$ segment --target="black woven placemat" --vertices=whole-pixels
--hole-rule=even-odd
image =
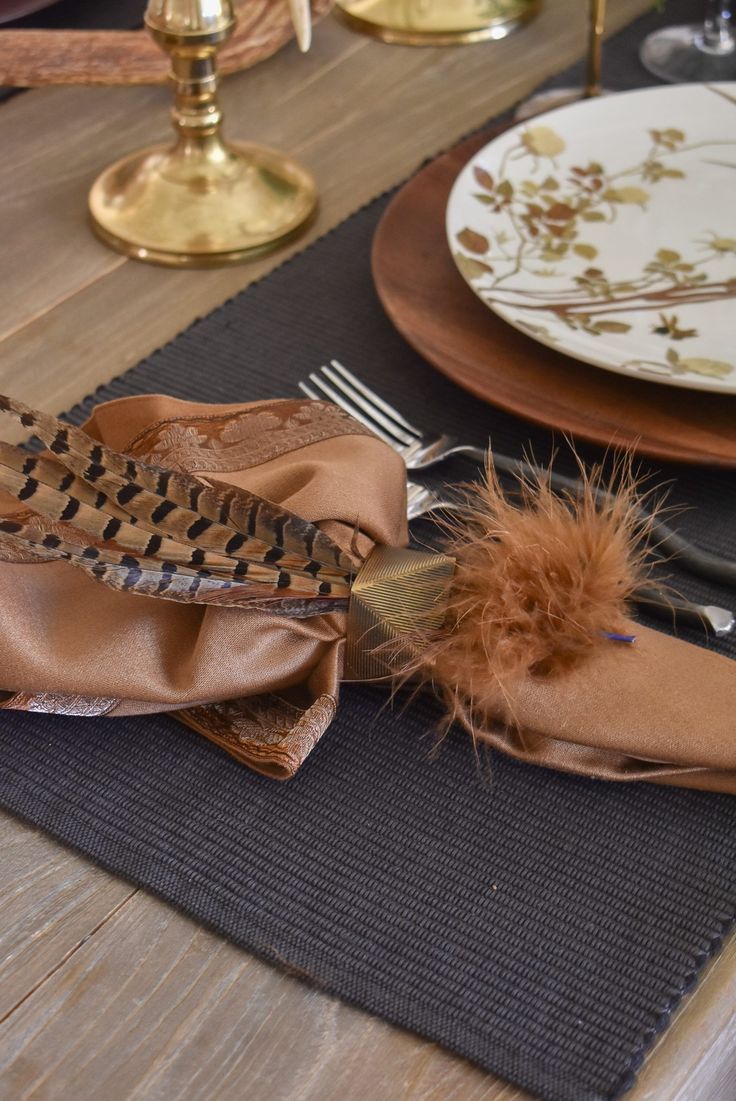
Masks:
[[[0,718],[0,798],[4,805],[113,870],[144,886],[240,944],[375,1013],[429,1037],[551,1101],[587,1101],[615,1097],[630,1085],[644,1051],[731,925],[736,897],[736,799],[727,796],[584,780],[491,756],[488,774],[480,772],[466,737],[450,736],[436,761],[429,758],[437,709],[425,698],[404,713],[386,708],[386,693],[376,687],[346,687],[337,721],[293,781],[281,784],[259,777],[169,718],[82,720],[3,712]],[[297,380],[330,356],[338,356],[428,427],[442,428],[517,455],[529,441],[541,459],[551,450],[550,434],[473,400],[426,366],[387,323],[373,291],[369,269],[370,239],[387,201],[382,198],[72,411],[78,421],[96,401],[154,390],[215,402],[295,395]],[[674,479],[673,499],[698,505],[677,520],[682,530],[714,550],[735,552],[734,475],[663,467],[661,476]],[[645,82],[631,66],[632,46],[642,35],[641,24],[610,49],[619,84]],[[681,574],[676,581],[692,598],[726,604],[734,597]],[[467,477],[473,470],[459,463],[445,471],[448,478]],[[733,641],[719,648],[736,657]]]

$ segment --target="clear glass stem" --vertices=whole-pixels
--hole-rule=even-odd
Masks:
[[[706,15],[702,35],[698,36],[697,44],[700,49],[707,53],[722,56],[732,53],[736,48],[736,39],[733,28],[732,19],[732,0],[707,0]]]

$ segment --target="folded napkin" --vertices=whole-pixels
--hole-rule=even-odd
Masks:
[[[239,405],[197,405],[162,396],[141,396],[100,405],[81,431],[5,398],[0,406],[41,437],[49,450],[40,457],[5,443],[0,449],[0,666],[5,708],[73,715],[117,716],[168,711],[256,770],[278,778],[291,777],[332,722],[342,679],[431,681],[447,704],[448,719],[460,719],[475,737],[521,759],[609,780],[642,779],[722,791],[736,791],[736,677],[730,660],[636,625],[626,618],[625,599],[634,581],[610,566],[636,556],[625,510],[598,519],[541,495],[502,515],[490,478],[491,538],[480,538],[478,507],[443,555],[407,550],[406,477],[403,461],[394,451],[331,403],[286,400]],[[530,521],[550,512],[558,527],[548,541]],[[516,546],[504,532],[515,524],[521,533]]]

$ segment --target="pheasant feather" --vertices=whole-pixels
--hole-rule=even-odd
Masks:
[[[282,579],[288,558],[276,564],[265,561],[261,564],[238,557],[230,557],[194,548],[160,535],[153,528],[150,535],[145,534],[125,512],[101,492],[92,490],[88,485],[67,472],[54,461],[25,453],[19,448],[0,442],[0,486],[21,502],[34,505],[36,512],[54,521],[74,524],[102,543],[113,543],[129,552],[149,558],[154,556],[165,564],[206,568],[210,573],[242,579],[247,572],[249,581],[260,580],[266,583]],[[300,571],[294,571],[290,588],[309,593],[313,590],[311,574],[306,586],[300,579]],[[269,548],[261,547],[254,539],[249,548],[251,555],[256,549],[265,555]]]
[[[0,537],[20,549],[34,551],[40,561],[58,559],[67,561],[81,569],[91,577],[119,591],[155,596],[187,603],[210,603],[225,606],[240,606],[294,616],[317,614],[318,610],[336,611],[335,600],[314,601],[295,591],[269,596],[262,584],[214,577],[207,570],[178,567],[174,564],[136,557],[127,553],[102,549],[92,544],[84,544],[83,534],[70,527],[68,540],[57,533],[14,520],[0,520]]]
[[[41,437],[55,457],[34,456],[13,445],[0,443],[0,486],[39,515],[64,526],[64,536],[18,516],[0,521],[0,538],[45,557],[63,558],[111,588],[170,599],[258,607],[293,615],[309,615],[344,606],[349,594],[353,566],[340,547],[314,525],[255,495],[229,487],[211,487],[186,474],[157,467],[130,458],[92,440],[84,432],[8,398],[0,397],[0,411],[9,412]]]
[[[0,486],[23,503],[34,505],[37,512],[55,521],[72,522],[99,542],[112,543],[132,553],[159,560],[168,565],[204,567],[211,572],[242,579],[247,575],[249,581],[260,581],[307,593],[314,592],[314,578],[304,576],[297,571],[288,574],[282,566],[266,561],[261,562],[204,552],[157,534],[149,535],[131,523],[111,517],[103,507],[91,507],[71,494],[63,492],[40,480],[37,459],[18,450],[15,455],[8,455],[9,445],[0,444]],[[262,550],[256,542],[256,551]]]
[[[12,414],[26,427],[33,430],[68,469],[99,488],[115,485],[124,495],[124,508],[132,516],[138,515],[133,504],[143,491],[153,495],[160,509],[155,522],[157,526],[168,519],[170,526],[186,527],[189,512],[197,519],[211,521],[210,527],[201,523],[194,537],[201,546],[204,535],[213,529],[222,537],[221,527],[230,528],[229,537],[237,533],[292,555],[308,564],[317,562],[345,573],[352,573],[356,566],[337,544],[315,526],[285,509],[246,491],[218,485],[212,487],[185,473],[161,468],[119,453],[92,439],[80,429],[65,424],[49,414],[33,410],[18,401],[0,395],[0,410]],[[173,506],[183,509],[184,513],[176,512]]]

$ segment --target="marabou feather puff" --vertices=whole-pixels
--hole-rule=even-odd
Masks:
[[[62,559],[84,571],[91,578],[120,591],[187,602],[240,606],[293,616],[307,616],[346,608],[355,564],[326,533],[287,510],[253,494],[219,483],[206,483],[187,474],[154,466],[111,450],[73,426],[0,395],[0,411],[14,416],[46,444],[49,453],[37,457],[17,446],[0,442],[0,487],[26,508],[23,512],[0,518],[0,542],[33,559]]]
[[[645,524],[631,472],[618,473],[615,493],[604,492],[599,471],[589,475],[581,468],[582,493],[561,497],[553,493],[543,473],[538,480],[522,482],[514,499],[504,495],[490,460],[484,482],[467,488],[466,506],[457,516],[446,520],[447,552],[458,564],[445,594],[448,615],[440,631],[417,631],[409,657],[397,674],[400,684],[410,680],[433,685],[445,705],[447,725],[457,719],[474,734],[502,716],[513,718],[518,689],[530,677],[550,677],[580,661],[596,647],[618,645],[608,636],[626,629],[627,602],[648,572],[642,542]]]

